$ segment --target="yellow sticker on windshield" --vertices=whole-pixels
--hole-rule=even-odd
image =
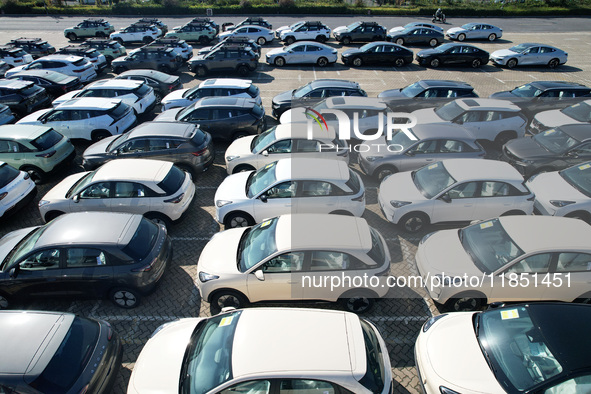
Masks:
[[[433,164],[428,167],[429,170],[434,169],[438,167],[438,166],[437,162],[436,164]]]
[[[493,223],[490,221],[483,223],[480,224],[480,228],[483,229],[485,229],[493,226]]]
[[[271,225],[272,220],[268,220],[266,221],[261,224],[261,228],[263,228],[269,225],[270,223]]]
[[[583,165],[582,165],[578,167],[580,171],[581,170],[585,170],[589,168],[591,168],[591,164],[585,164]]]
[[[231,324],[233,319],[233,316],[227,316],[229,317],[225,317],[220,321],[219,326],[220,327],[222,327],[227,326]]]
[[[503,320],[519,318],[518,310],[516,309],[513,309],[509,310],[505,310],[501,311],[501,319]]]
[[[273,166],[274,163],[271,163],[267,165],[266,164],[265,169],[267,169]]]
[[[557,131],[554,129],[550,129],[544,132],[545,137],[547,135],[549,135],[553,133]]]

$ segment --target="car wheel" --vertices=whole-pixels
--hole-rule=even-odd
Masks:
[[[582,220],[587,223],[591,225],[591,214],[587,212],[583,211],[575,211],[577,212],[572,212],[564,216],[571,218]]]
[[[504,145],[509,141],[516,138],[517,134],[513,131],[503,131],[495,138],[495,142],[498,146],[502,147]]]
[[[107,35],[103,32],[100,31],[96,33],[95,36],[101,38],[105,38],[106,36]]]
[[[295,38],[291,36],[287,36],[289,37],[286,37],[285,42],[288,45],[290,45],[294,43],[295,42]]]
[[[342,44],[347,45],[349,45],[351,43],[351,39],[348,37],[344,37],[342,40]]]
[[[388,176],[398,172],[396,168],[391,166],[385,166],[378,168],[378,169],[375,173],[378,181],[381,182]]]
[[[241,165],[234,168],[232,173],[234,174],[237,173],[249,171],[254,171],[255,169],[254,167],[247,165]]]
[[[346,310],[353,313],[360,314],[368,312],[372,309],[375,303],[375,298],[370,296],[367,294],[359,293],[361,294],[353,294],[349,296],[343,297],[340,301]]]
[[[223,308],[228,307],[232,307],[238,309],[244,308],[247,304],[247,300],[243,295],[238,292],[233,291],[229,290],[221,290],[221,291],[214,293],[212,297],[211,296],[210,309],[212,315],[220,312]]]
[[[248,214],[241,212],[235,212],[228,215],[227,216],[224,221],[224,225],[226,229],[233,228],[238,228],[251,226],[255,224],[254,220]]]
[[[257,44],[261,46],[265,45],[267,41],[264,37],[259,37],[257,40]]]
[[[429,224],[429,219],[427,215],[421,212],[413,212],[404,216],[399,222],[402,226],[405,231],[409,233],[414,233],[418,232],[423,229]]]
[[[317,61],[317,65],[320,67],[324,67],[328,65],[329,64],[328,59],[324,57],[320,57]]]
[[[405,62],[403,58],[396,58],[394,62],[394,66],[397,67],[401,67],[405,65]]]
[[[355,67],[359,67],[363,65],[363,61],[360,57],[356,57],[352,60],[351,64]]]
[[[488,40],[491,41],[497,40],[495,39],[497,38],[496,34],[492,33],[488,36]]]
[[[21,168],[21,170],[27,172],[29,176],[34,183],[38,184],[42,183],[45,179],[45,173],[41,170],[35,167],[30,166],[26,166]]]
[[[247,66],[243,65],[237,68],[237,71],[238,75],[243,76],[245,76],[249,74],[250,70]]]
[[[142,40],[144,44],[148,44],[152,42],[153,40],[153,38],[146,36],[145,38],[144,36]]]
[[[322,35],[320,35],[316,37],[316,41],[317,41],[321,43],[325,43],[327,40],[326,36]]]
[[[434,38],[429,41],[429,45],[432,47],[434,47],[438,45],[438,43],[437,39]]]
[[[0,310],[4,310],[9,308],[10,304],[9,298],[6,296],[2,294],[0,294]]]
[[[461,42],[465,40],[466,37],[465,34],[461,33],[463,34],[459,34],[457,38],[457,40]]]
[[[120,287],[122,288],[116,288],[111,291],[109,295],[110,300],[117,306],[122,308],[129,309],[134,308],[139,305],[140,299],[139,292],[130,288]]]
[[[170,226],[171,222],[169,218],[164,215],[160,213],[155,212],[145,213],[145,217],[155,223],[155,224],[162,225],[167,228]]]
[[[49,211],[45,216],[45,222],[47,223],[64,214],[64,212],[58,211]]]
[[[108,64],[112,64],[110,63],[115,59],[112,56],[108,55],[109,56],[105,56],[105,58]]]
[[[105,130],[96,130],[91,133],[91,138],[93,142],[97,142],[112,135],[111,133]]]
[[[199,43],[202,45],[206,45],[210,43],[211,41],[212,40],[205,36],[201,36],[199,39]]]
[[[160,65],[158,68],[158,70],[164,73],[170,74],[171,72],[171,70],[169,66],[165,65]]]
[[[120,74],[126,71],[126,68],[121,66],[114,68],[113,71],[115,74]]]
[[[163,96],[160,92],[154,91],[154,93],[156,104],[160,104],[162,100]]]
[[[482,63],[483,62],[479,59],[473,59],[472,64],[471,62],[471,66],[474,68],[478,68],[481,67]]]
[[[506,66],[511,69],[515,67],[518,63],[516,59],[512,58],[507,61]]]
[[[510,210],[512,211],[508,211],[500,215],[500,216],[504,217],[507,216],[520,216],[525,215],[525,212],[524,212],[520,210]]]
[[[283,67],[285,64],[286,63],[284,58],[282,57],[277,57],[274,61],[274,65],[278,67]]]
[[[432,68],[436,68],[440,66],[440,60],[437,58],[435,58],[431,60],[430,63],[429,63]]]
[[[78,38],[76,34],[74,33],[69,33],[68,32],[67,37],[70,41],[76,41]]]
[[[115,40],[113,41],[117,41],[120,45],[124,45],[124,42],[122,38],[118,37],[113,39]]]
[[[556,68],[559,64],[559,60],[557,59],[553,59],[549,61],[548,66],[548,67],[552,69]]]
[[[477,296],[469,295],[461,296],[448,300],[445,305],[445,308],[450,311],[460,312],[463,311],[477,311],[482,307],[484,303],[484,299]]]
[[[197,66],[195,72],[198,77],[205,77],[207,73],[207,69],[203,66]]]
[[[398,38],[395,43],[399,45],[404,45],[404,39],[402,38]]]

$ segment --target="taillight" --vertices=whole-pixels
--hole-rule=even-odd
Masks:
[[[20,60],[14,60],[14,63],[19,63],[23,61],[22,59]]]
[[[206,152],[207,154],[208,148],[205,148],[196,152],[192,152],[191,154],[198,157],[204,155]]]
[[[169,85],[169,91],[173,91],[174,87],[174,85]]]
[[[45,153],[34,155],[37,157],[48,158],[53,156],[56,152],[56,150],[52,150],[52,151]]]
[[[27,173],[25,173],[23,179],[26,180],[30,179],[30,175]]]
[[[108,322],[104,321],[105,324],[107,328],[107,338],[109,341],[111,340],[113,335],[113,331],[111,326]]]
[[[85,71],[85,69],[76,69],[78,70],[73,70],[74,73],[81,73]]]
[[[356,198],[353,198],[352,201],[356,201],[360,202],[364,200],[364,194],[366,193],[362,193],[362,195]]]
[[[5,192],[1,194],[0,195],[0,200],[4,199],[8,194],[9,193]]]
[[[165,203],[171,203],[176,204],[180,203],[183,199],[184,197],[184,193],[183,193],[178,196],[167,200],[164,200]]]
[[[153,266],[157,259],[156,258],[149,263],[149,264],[139,268],[133,269],[130,271],[135,272],[150,272],[153,267]]]

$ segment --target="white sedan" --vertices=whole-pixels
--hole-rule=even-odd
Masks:
[[[481,23],[469,23],[459,27],[450,28],[446,33],[446,36],[453,40],[463,41],[467,39],[488,39],[489,41],[493,41],[501,37],[503,32],[501,28],[492,25]]]
[[[504,49],[496,51],[491,54],[490,59],[494,65],[501,66],[505,66],[509,68],[513,68],[517,66],[546,65],[550,68],[555,68],[560,65],[566,63],[568,58],[568,54],[562,50],[548,45],[532,43],[524,43],[512,47],[508,49]]]
[[[268,29],[260,26],[244,26],[237,29],[230,31],[224,32],[219,35],[220,42],[228,37],[242,38],[254,40],[257,44],[262,46],[268,43],[272,42],[275,36],[273,30]]]
[[[436,30],[442,33],[444,32],[443,28],[437,25],[431,23],[421,22],[411,22],[403,26],[400,26],[394,27],[388,30],[388,34],[390,35],[401,31],[406,29],[418,27],[422,27]]]
[[[306,41],[300,41],[286,47],[273,49],[266,53],[266,60],[268,64],[280,67],[290,64],[315,64],[321,67],[335,63],[338,57],[337,50],[321,43]]]
[[[547,129],[568,125],[577,124],[587,124],[591,123],[591,100],[586,100],[562,109],[556,109],[539,112],[535,115],[531,123],[532,134],[536,134]]]

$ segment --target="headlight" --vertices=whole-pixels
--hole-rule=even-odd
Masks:
[[[372,162],[379,159],[383,158],[383,156],[370,156],[366,157],[366,159],[368,162]]]
[[[394,208],[400,208],[406,205],[412,204],[410,203],[412,202],[405,201],[391,200],[390,203]]]
[[[226,158],[226,162],[227,160],[229,162],[234,160],[241,157],[237,155],[232,155],[234,156],[227,156]]]
[[[575,203],[575,201],[556,200],[550,200],[550,203],[555,206],[558,207],[563,207]]]
[[[40,200],[38,204],[39,208],[40,207],[50,203],[50,201],[46,200]]]
[[[455,391],[450,389],[443,386],[441,386],[439,387],[441,394],[461,394]]]
[[[423,332],[427,332],[430,327],[436,322],[440,319],[448,315],[446,314],[442,314],[437,316],[432,317],[426,322],[424,324],[422,330]]]
[[[176,321],[176,320],[161,325],[151,334],[150,338],[154,337],[155,335],[167,326],[168,326]]]
[[[218,200],[216,201],[216,205],[219,209],[220,208],[224,206],[232,203],[232,201],[224,200]]]
[[[203,283],[207,282],[211,280],[214,280],[219,278],[219,276],[210,274],[203,272],[200,271],[199,274],[199,280]]]

